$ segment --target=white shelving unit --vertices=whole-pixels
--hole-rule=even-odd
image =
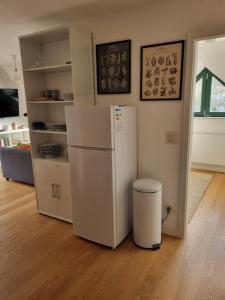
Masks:
[[[55,65],[49,66],[37,67],[31,68],[24,70],[27,72],[34,72],[43,73],[60,72],[64,72],[71,71],[71,63],[69,64]]]
[[[94,104],[93,64],[92,59],[92,38],[90,33],[85,33],[78,30],[73,26],[69,26],[27,35],[19,38],[20,45],[26,98],[32,150],[32,155],[37,196],[37,205],[39,212],[68,221],[72,221],[72,214],[70,190],[70,184],[69,167],[67,159],[64,155],[67,147],[67,131],[42,130],[34,130],[32,124],[34,122],[49,122],[66,124],[65,113],[65,106],[72,105],[75,103]],[[50,142],[58,143],[61,147],[61,152],[59,156],[53,159],[45,159],[40,157],[39,148],[40,144]],[[63,95],[67,93],[73,93],[75,100],[35,100],[41,97],[42,93],[45,89],[52,90],[59,90],[59,99],[63,99]]]
[[[56,100],[58,101],[50,100],[44,100],[42,101],[28,101],[29,104],[73,104],[74,102],[74,100]]]
[[[65,135],[68,133],[65,131],[60,131],[46,130],[33,130],[30,132],[34,133],[49,134],[56,134]]]
[[[28,128],[25,128],[21,129],[14,129],[16,130],[10,129],[2,131],[0,131],[0,139],[3,138],[7,138],[9,143],[8,147],[16,146],[15,145],[12,140],[20,141],[18,142],[25,143],[29,143],[30,139],[29,134],[29,130]]]

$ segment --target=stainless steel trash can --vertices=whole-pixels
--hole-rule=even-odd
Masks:
[[[143,178],[138,180],[133,183],[133,227],[134,243],[143,248],[156,249],[160,249],[161,239],[161,229],[162,207],[162,184],[160,181],[148,178]]]

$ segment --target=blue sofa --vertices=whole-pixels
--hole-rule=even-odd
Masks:
[[[34,184],[32,163],[31,154],[30,150],[24,150],[16,148],[10,147],[1,147],[0,150],[0,156],[1,162],[2,174],[7,180],[12,179],[20,182],[27,183],[32,185]]]

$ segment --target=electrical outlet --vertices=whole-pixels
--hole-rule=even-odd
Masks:
[[[168,218],[173,215],[173,216],[176,215],[176,210],[177,208],[175,203],[165,203],[164,208],[163,214],[164,212],[164,214],[168,211],[166,210],[168,206],[169,207],[171,208]]]
[[[177,211],[176,210],[177,208],[175,203],[170,203],[168,202],[164,204],[163,207],[163,218],[165,218],[167,214],[167,207],[171,207],[169,208],[171,209],[168,216],[165,221],[165,223],[170,223],[176,216]]]

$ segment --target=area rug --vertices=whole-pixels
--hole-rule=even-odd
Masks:
[[[199,173],[195,172],[191,172],[189,197],[188,198],[188,222],[189,224],[191,220],[201,201],[213,177],[213,174]]]

